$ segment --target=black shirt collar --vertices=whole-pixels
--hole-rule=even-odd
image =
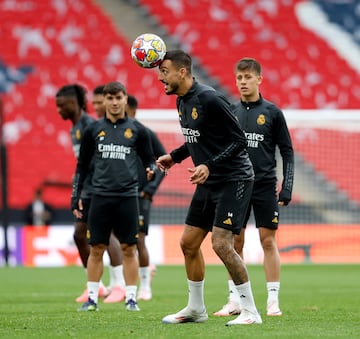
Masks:
[[[195,93],[198,86],[198,82],[196,81],[194,77],[193,78],[193,83],[190,89],[189,90],[183,97],[186,98],[187,96],[191,96]]]
[[[263,102],[263,98],[261,94],[259,94],[260,96],[258,100],[253,102],[248,102],[241,100],[242,105],[248,107],[254,107],[262,104]]]
[[[126,112],[125,113],[125,117],[123,118],[121,118],[117,120],[116,121],[115,123],[110,120],[110,119],[106,117],[106,115],[105,113],[104,120],[105,120],[109,123],[115,125],[121,124],[127,121],[128,120],[128,116]]]

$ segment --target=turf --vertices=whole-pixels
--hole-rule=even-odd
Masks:
[[[206,271],[205,300],[209,314],[209,320],[202,324],[189,323],[176,325],[162,324],[161,320],[163,316],[177,311],[184,307],[187,300],[187,289],[184,266],[158,266],[157,273],[153,281],[153,300],[149,302],[138,302],[142,312],[126,312],[123,304],[100,304],[100,312],[77,312],[78,304],[74,302],[74,298],[81,293],[84,286],[84,271],[79,267],[53,268],[36,268],[10,267],[0,268],[0,338],[118,338],[122,337],[143,338],[304,338],[360,338],[360,265],[283,265],[282,272],[281,299],[282,317],[266,317],[265,312],[266,295],[264,277],[262,266],[248,266],[256,302],[263,319],[263,325],[249,325],[226,327],[225,323],[232,318],[219,318],[211,315],[227,301],[227,284],[225,271],[222,266],[208,266]]]

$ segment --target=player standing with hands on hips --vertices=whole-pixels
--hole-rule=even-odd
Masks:
[[[294,154],[291,139],[283,113],[277,106],[263,98],[258,90],[263,79],[261,72],[261,64],[253,58],[243,58],[235,65],[235,72],[236,84],[242,99],[231,107],[238,118],[247,138],[247,149],[254,167],[255,179],[251,200],[244,225],[240,235],[235,236],[235,247],[238,253],[243,257],[243,249],[245,238],[245,227],[250,215],[252,207],[264,254],[264,268],[268,294],[267,305],[267,316],[282,316],[279,304],[280,276],[280,257],[276,241],[276,233],[279,222],[279,206],[287,206],[291,200],[294,174]],[[229,288],[229,302],[219,311],[213,314],[219,316],[229,316],[242,312],[239,296],[235,289],[233,280],[230,278],[228,282]],[[283,165],[283,179],[280,192],[277,197],[276,156],[275,158],[276,145],[279,148]]]
[[[192,61],[190,56],[181,50],[167,51],[159,69],[158,79],[163,83],[166,95],[177,95],[177,108],[181,127],[185,140],[184,144],[170,153],[159,157],[157,161],[158,167],[167,172],[175,163],[179,163],[191,155],[194,168],[189,168],[190,180],[196,187],[188,212],[180,244],[184,255],[189,290],[188,303],[186,307],[178,312],[164,317],[162,322],[172,324],[191,322],[205,322],[208,318],[204,300],[204,287],[205,265],[200,246],[208,233],[212,231],[211,240],[214,251],[222,261],[233,280],[241,297],[241,305],[243,312],[236,318],[225,325],[260,324],[262,320],[256,309],[246,266],[234,247],[234,234],[240,233],[248,206],[253,186],[254,172],[246,150],[246,138],[238,122],[230,109],[230,105],[226,99],[212,88],[198,83],[192,76]]]
[[[119,239],[123,258],[123,268],[126,285],[125,305],[128,311],[140,311],[136,301],[138,269],[136,246],[138,234],[139,219],[137,157],[140,156],[146,168],[149,180],[153,177],[155,167],[150,138],[145,127],[138,121],[128,118],[125,111],[127,100],[126,88],[120,82],[110,82],[104,88],[104,97],[106,109],[105,117],[92,123],[85,131],[80,149],[73,186],[72,199],[72,209],[75,216],[80,218],[82,213],[80,195],[85,177],[91,163],[93,160],[94,171],[92,181],[92,197],[89,212],[89,220],[88,229],[90,249],[90,254],[88,260],[88,301],[81,306],[80,311],[92,311],[99,310],[97,305],[99,284],[103,269],[103,254],[108,245],[111,232]]]

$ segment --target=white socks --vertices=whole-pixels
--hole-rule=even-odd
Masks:
[[[240,298],[240,309],[243,310],[247,310],[253,313],[257,313],[257,311],[254,300],[251,288],[251,284],[249,280],[248,282],[238,285],[235,286],[239,294]]]
[[[88,281],[87,283],[88,297],[92,300],[97,304],[98,302],[98,295],[99,287],[100,283],[98,282],[94,282]]]
[[[195,311],[199,312],[203,312],[205,308],[204,299],[204,280],[202,281],[196,281],[187,280],[188,282],[189,293],[188,300],[188,308]]]
[[[229,296],[229,301],[232,302],[239,304],[240,304],[240,300],[238,292],[234,283],[233,280],[228,280]]]
[[[267,304],[274,302],[276,302],[278,303],[279,292],[280,288],[280,282],[267,282],[266,286],[267,286],[268,295]]]
[[[131,299],[133,299],[135,302],[136,300],[137,286],[135,285],[127,285],[126,288],[126,295],[125,300],[126,302]]]
[[[140,286],[139,287],[140,290],[151,291],[151,284],[150,271],[150,267],[148,266],[144,267],[139,267]]]
[[[125,287],[126,284],[125,283],[123,272],[123,265],[113,266],[110,265],[109,267],[110,279],[110,287],[112,288],[122,286],[120,287]]]

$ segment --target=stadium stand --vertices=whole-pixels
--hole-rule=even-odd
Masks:
[[[164,26],[169,34],[176,37],[190,53],[198,57],[211,76],[215,77],[235,97],[237,94],[233,79],[233,68],[236,61],[243,56],[256,56],[261,62],[266,76],[261,89],[270,99],[285,108],[357,108],[360,104],[359,88],[355,84],[360,84],[360,74],[354,71],[325,40],[318,37],[316,33],[303,27],[298,16],[297,6],[309,2],[296,0],[288,2],[276,0],[262,1],[230,1],[222,0],[211,2],[203,0],[197,1],[184,0],[174,1],[161,0],[156,2],[149,0],[139,0],[139,3],[147,9],[149,15],[154,16],[159,23]],[[329,6],[339,19],[342,8],[333,2]],[[348,2],[346,8],[348,13],[355,9],[356,4]]]
[[[360,154],[354,151],[352,145],[360,145],[360,132],[340,131],[326,129],[314,128],[307,137],[300,138],[295,135],[302,135],[301,131],[297,129],[292,130],[295,149],[301,154],[306,162],[313,165],[316,173],[323,173],[326,177],[328,182],[332,182],[336,184],[336,188],[341,191],[346,193],[351,200],[360,202],[360,178],[358,174],[358,166],[360,166]]]
[[[14,2],[12,7],[4,2],[0,2],[0,15],[3,21],[0,30],[2,45],[0,52],[1,88],[8,93],[3,94],[5,115],[5,135],[8,145],[9,167],[9,205],[19,208],[31,199],[32,192],[45,181],[50,182],[63,182],[71,179],[75,164],[70,145],[69,133],[70,123],[61,121],[56,109],[54,96],[58,88],[66,83],[78,82],[87,87],[90,91],[99,84],[117,79],[125,83],[129,92],[137,96],[143,107],[173,106],[173,98],[159,95],[162,90],[154,71],[149,70],[145,72],[133,63],[130,58],[130,43],[114,29],[112,23],[99,8],[89,1],[68,1],[56,2],[30,1],[26,3]],[[44,192],[46,198],[56,206],[68,206],[68,194],[58,194],[52,189]]]
[[[327,15],[330,21],[340,26],[342,29],[347,31],[358,44],[360,44],[360,4],[352,1],[332,1],[320,0],[316,0],[313,2],[322,8],[322,9]]]

